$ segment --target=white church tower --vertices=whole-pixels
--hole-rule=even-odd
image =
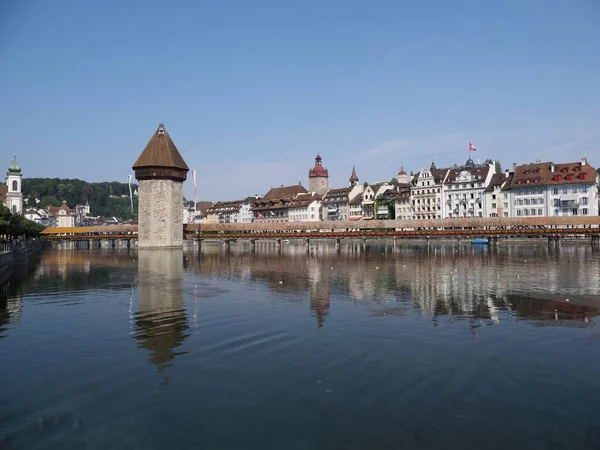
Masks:
[[[13,160],[11,163],[6,174],[7,189],[6,200],[6,205],[12,213],[22,214],[23,210],[23,197],[21,189],[22,174],[21,169],[16,160],[16,156],[15,154]]]

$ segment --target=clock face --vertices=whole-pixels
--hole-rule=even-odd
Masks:
[[[326,182],[323,178],[320,183],[322,186],[325,186]]]

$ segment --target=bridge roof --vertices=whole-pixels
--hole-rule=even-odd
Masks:
[[[151,138],[146,146],[132,167],[134,170],[146,167],[154,167],[171,168],[188,171],[189,168],[170,137],[163,124],[160,124],[158,128]]]
[[[73,234],[83,234],[106,233],[126,233],[132,232],[137,233],[138,229],[138,225],[128,225],[112,226],[98,226],[76,227],[47,227],[40,233],[43,235]]]

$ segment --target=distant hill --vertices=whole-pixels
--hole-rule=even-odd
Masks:
[[[89,202],[92,216],[114,216],[124,219],[131,219],[137,216],[137,199],[134,195],[134,217],[131,214],[129,195],[129,188],[127,183],[113,182],[101,182],[91,183],[77,179],[43,178],[23,178],[22,183],[23,198],[28,200],[27,206],[36,206],[35,198],[40,200],[37,208],[45,208],[49,206],[60,206],[64,200],[70,208],[78,204]],[[132,183],[132,192],[137,189],[138,185]]]

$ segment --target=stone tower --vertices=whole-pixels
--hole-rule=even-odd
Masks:
[[[138,242],[138,248],[155,248],[182,247],[183,241],[183,183],[186,179],[189,169],[166,130],[162,123],[156,131],[133,166],[136,178],[139,182]]]
[[[318,153],[315,159],[315,166],[309,170],[309,191],[314,192],[321,195],[325,194],[328,190],[328,170],[322,166],[322,157]]]
[[[21,189],[21,181],[22,177],[21,168],[16,160],[16,156],[15,154],[13,160],[8,168],[6,175],[7,188],[6,201],[6,205],[10,210],[12,212],[18,214],[22,214],[23,201],[23,197]]]
[[[401,184],[408,184],[408,175],[405,170],[403,166],[402,166],[397,176],[398,183]]]

